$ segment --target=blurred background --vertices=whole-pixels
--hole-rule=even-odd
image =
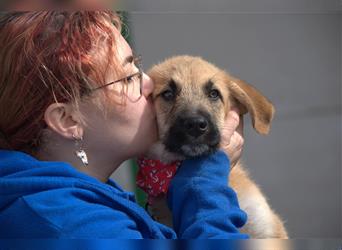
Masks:
[[[267,196],[270,204],[285,220],[287,229],[291,238],[342,238],[341,195],[341,60],[341,1],[319,0],[284,1],[278,0],[238,1],[202,0],[172,1],[172,5],[164,1],[141,0],[127,2],[127,19],[128,31],[127,35],[135,50],[143,55],[143,62],[145,70],[169,56],[184,54],[200,56],[227,70],[233,75],[252,84],[273,102],[277,111],[269,136],[260,136],[252,129],[249,117],[245,115],[245,146],[242,159],[253,178]],[[113,176],[123,187],[131,191],[135,191],[132,163],[128,162]]]

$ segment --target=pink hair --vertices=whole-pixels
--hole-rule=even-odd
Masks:
[[[74,12],[40,11],[38,12],[9,12],[0,14],[0,115],[0,149],[12,149],[34,154],[39,147],[42,131],[46,126],[44,119],[44,113],[49,104],[56,102],[73,102],[77,104],[81,98],[89,94],[89,89],[105,82],[103,69],[96,68],[96,62],[90,52],[102,41],[106,41],[109,49],[107,61],[108,65],[112,65],[119,71],[121,70],[115,56],[115,36],[113,32],[113,23],[119,31],[121,27],[120,19],[116,13],[109,11],[82,11]],[[91,80],[89,76],[91,72]]]

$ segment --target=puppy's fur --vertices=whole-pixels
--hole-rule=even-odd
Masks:
[[[184,56],[175,56],[153,67],[148,73],[155,83],[153,95],[157,117],[159,136],[159,141],[149,150],[148,157],[161,160],[165,163],[208,154],[215,152],[219,147],[224,120],[231,107],[238,106],[243,113],[249,112],[252,119],[252,125],[259,134],[268,134],[274,112],[274,107],[266,98],[250,85],[241,80],[233,77],[224,71],[198,57]],[[271,209],[259,188],[251,179],[239,161],[231,170],[229,184],[237,193],[240,206],[248,215],[248,222],[240,231],[247,233],[253,238],[287,238],[287,233],[282,222],[277,214]],[[172,225],[172,217],[167,208],[165,199],[156,199],[151,210],[152,214],[161,222],[170,226]]]

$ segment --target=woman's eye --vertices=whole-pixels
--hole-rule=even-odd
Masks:
[[[173,100],[175,96],[173,92],[171,90],[167,90],[165,91],[160,95],[162,96],[164,100],[169,101]]]
[[[140,73],[136,73],[134,74],[129,76],[125,78],[125,80],[127,83],[131,83],[137,81],[139,81],[142,76],[142,74]]]
[[[134,81],[134,76],[128,76],[126,79],[127,82],[130,83]]]
[[[220,94],[218,90],[214,89],[210,91],[209,96],[211,99],[216,100],[219,98]]]

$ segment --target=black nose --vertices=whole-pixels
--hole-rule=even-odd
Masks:
[[[200,116],[195,116],[197,117],[190,117],[186,119],[184,119],[184,124],[183,122],[184,128],[186,133],[194,137],[198,137],[204,134],[208,129],[208,122],[204,117]]]

